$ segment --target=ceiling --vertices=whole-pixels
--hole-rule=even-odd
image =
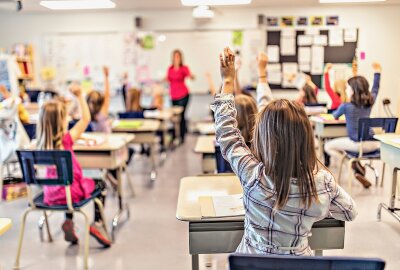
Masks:
[[[113,10],[153,10],[168,9],[187,8],[191,7],[183,7],[180,0],[112,0],[117,4],[117,8]],[[246,7],[254,7],[277,6],[293,6],[293,3],[296,2],[296,6],[313,6],[320,5],[317,0],[257,0],[253,0],[251,4]],[[40,0],[23,0],[23,12],[36,12],[49,11],[48,9],[44,8],[39,5]],[[375,4],[381,4],[385,5],[392,4],[400,4],[400,0],[387,0],[386,2],[374,3]],[[0,0],[0,1],[8,1],[6,0]]]

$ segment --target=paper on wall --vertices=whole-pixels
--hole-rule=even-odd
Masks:
[[[298,46],[311,46],[313,42],[313,36],[309,35],[299,35],[297,38],[297,42]]]
[[[275,45],[269,45],[268,47],[267,45],[267,50],[268,60],[269,62],[274,63],[279,62],[279,46]]]
[[[311,61],[311,48],[309,47],[299,47],[298,52],[298,62],[301,63],[310,63]]]
[[[299,71],[306,72],[310,72],[311,70],[311,63],[299,63]]]
[[[318,28],[307,28],[305,32],[305,35],[310,35],[312,36],[316,35],[320,35],[320,32]]]
[[[296,63],[283,63],[282,66],[282,87],[288,88],[291,87],[295,87],[294,83],[294,79],[298,72],[298,64]]]
[[[314,75],[318,75],[323,74],[324,64],[324,47],[320,46],[312,46],[311,51],[312,56],[311,69],[311,74]]]
[[[329,46],[342,46],[344,45],[343,34],[343,29],[330,29],[329,32]]]
[[[292,55],[296,55],[296,41],[295,37],[281,37],[281,55],[288,56]]]
[[[348,28],[344,30],[344,42],[356,42],[357,40],[357,29],[355,28]]]
[[[281,36],[284,37],[295,37],[295,29],[293,28],[283,28],[281,31]]]
[[[282,83],[282,79],[281,64],[268,64],[267,67],[267,78],[269,83],[272,84],[278,84],[278,85]]]
[[[328,39],[326,35],[318,35],[313,37],[313,45],[323,46],[327,46],[328,44]]]

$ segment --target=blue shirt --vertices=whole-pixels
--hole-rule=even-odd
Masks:
[[[372,106],[367,107],[365,106],[357,106],[352,103],[342,103],[336,111],[333,112],[333,116],[337,119],[344,114],[346,118],[346,127],[348,135],[352,141],[359,141],[358,134],[358,124],[360,118],[369,118],[371,112]],[[374,73],[374,80],[372,89],[371,94],[375,102],[379,90],[380,84],[380,73]]]

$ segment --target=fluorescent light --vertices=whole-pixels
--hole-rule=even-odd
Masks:
[[[110,0],[62,0],[58,1],[41,1],[40,4],[41,5],[47,8],[54,10],[70,10],[91,9],[102,9],[115,8],[116,4]]]
[[[208,7],[210,6],[199,6],[194,8],[193,9],[192,16],[195,18],[213,18],[214,16],[214,12]]]
[[[251,0],[181,0],[181,3],[185,6],[206,6],[225,5],[242,5],[249,4],[253,1]]]
[[[335,3],[359,3],[376,2],[384,2],[387,0],[320,0],[318,1],[322,4]]]

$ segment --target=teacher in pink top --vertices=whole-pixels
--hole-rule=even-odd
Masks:
[[[170,94],[173,106],[180,106],[184,108],[181,119],[180,128],[181,142],[184,142],[186,131],[187,133],[187,128],[185,116],[186,109],[189,101],[190,96],[189,91],[185,83],[185,79],[188,78],[194,80],[194,76],[189,70],[188,66],[184,65],[182,52],[179,50],[174,50],[172,54],[172,65],[168,68],[167,79],[170,85]]]

